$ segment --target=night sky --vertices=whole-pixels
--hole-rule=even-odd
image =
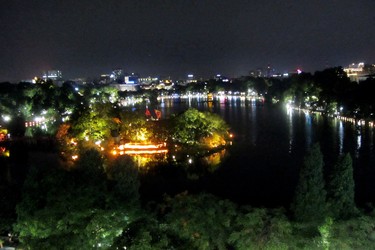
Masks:
[[[197,76],[208,77],[218,73],[233,77],[248,74],[250,70],[270,65],[280,72],[291,71],[299,67],[309,72],[333,66],[345,66],[353,62],[375,63],[375,0],[262,0],[245,1],[227,0],[137,0],[133,1],[123,0],[1,0],[0,15],[0,81],[18,81],[22,79],[30,79],[45,70],[59,69],[63,72],[64,78],[87,77],[94,77],[104,73],[110,73],[112,69],[122,68],[127,72],[138,72],[141,76],[156,75],[183,77],[192,72]]]

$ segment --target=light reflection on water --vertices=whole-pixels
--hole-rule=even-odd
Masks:
[[[203,111],[210,111],[218,114],[226,120],[235,136],[233,147],[229,149],[229,157],[224,162],[218,174],[224,179],[222,185],[227,188],[222,191],[232,198],[245,190],[255,199],[276,199],[285,199],[290,201],[297,181],[299,169],[307,149],[315,142],[319,142],[323,153],[326,166],[331,167],[339,155],[349,152],[352,156],[358,196],[361,201],[375,200],[371,194],[375,192],[375,167],[374,129],[363,124],[359,129],[355,124],[337,119],[295,110],[288,110],[284,107],[273,105],[260,105],[254,102],[235,99],[229,101],[219,100],[208,102],[203,99],[192,99],[188,102],[184,100],[165,100],[161,109],[164,117],[168,117],[172,114],[183,111],[190,107]],[[257,191],[252,193],[252,188]]]
[[[338,135],[340,144],[339,142],[339,153],[342,154],[343,154],[344,140],[344,128],[343,121],[339,120],[341,121],[337,121],[339,122],[339,130]]]
[[[312,115],[307,112],[304,112],[305,116],[305,129],[306,141],[305,146],[308,147],[312,144]]]
[[[272,134],[277,138],[280,144],[287,145],[287,152],[292,153],[301,149],[301,142],[303,142],[303,149],[308,149],[312,143],[322,141],[323,145],[329,143],[329,147],[335,152],[340,153],[351,152],[358,158],[363,142],[362,129],[358,130],[352,123],[332,118],[326,118],[320,115],[306,112],[274,107],[257,106],[257,103],[234,98],[229,100],[218,99],[213,102],[206,101],[204,98],[190,98],[186,99],[166,99],[162,101],[159,108],[161,109],[163,118],[167,118],[172,114],[178,113],[192,107],[202,111],[209,111],[217,113],[225,119],[232,128],[233,132],[237,134],[249,144],[255,147],[266,140],[260,137],[262,135],[270,138]],[[370,130],[366,138],[370,147],[373,148],[374,129],[367,128]],[[283,142],[284,139],[288,139],[286,143]],[[352,140],[354,135],[355,141]]]
[[[357,137],[357,143],[356,154],[356,158],[360,157],[359,156],[359,152],[362,144],[362,138],[361,134],[358,134]]]

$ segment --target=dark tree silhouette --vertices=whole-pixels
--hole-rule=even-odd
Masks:
[[[324,187],[325,185],[323,175],[323,156],[321,152],[319,144],[314,144],[310,149],[304,159],[303,165],[300,171],[299,181],[297,185],[294,201],[292,205],[292,209],[296,220],[303,222],[320,222],[324,218],[326,210],[326,192]]]
[[[352,159],[349,153],[345,155],[340,157],[334,167],[332,173],[331,179],[328,185],[328,200],[330,207],[330,212],[332,212],[332,217],[339,219],[346,219],[352,216],[357,213],[357,209],[355,203],[354,196],[355,198],[355,191],[354,189],[355,185],[353,177]]]

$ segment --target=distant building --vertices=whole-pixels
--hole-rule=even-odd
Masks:
[[[149,85],[153,83],[156,83],[154,84],[158,83],[159,79],[159,77],[153,77],[149,76],[147,77],[143,77],[138,79],[139,84],[144,85]]]
[[[130,75],[125,75],[122,79],[118,79],[114,81],[111,81],[110,85],[116,88],[121,91],[138,91],[140,88],[138,81],[139,78],[138,74],[133,73]],[[112,78],[110,75],[110,79],[112,80]]]
[[[249,75],[255,77],[263,77],[264,75],[264,73],[262,69],[260,68],[259,68],[255,70],[250,70]]]
[[[110,75],[110,80],[113,81],[118,81],[116,82],[122,81],[125,74],[123,69],[114,69]]]
[[[140,88],[139,84],[132,84],[116,83],[112,83],[109,85],[116,88],[120,91],[138,91]]]
[[[174,84],[174,82],[169,78],[165,78],[167,79],[161,79],[159,82],[156,86],[157,89],[162,89],[171,90],[173,88]]]
[[[189,83],[187,84],[192,83],[196,83],[197,81],[197,80],[194,76],[193,74],[188,74],[187,76],[186,83]]]
[[[220,74],[217,74],[214,78],[216,81],[229,82],[229,79],[227,77]]]
[[[257,77],[267,77],[269,78],[276,74],[276,70],[271,65],[267,65],[267,67],[265,68],[261,67],[254,70],[250,70],[249,73],[250,76]]]
[[[139,76],[138,74],[133,73],[130,75],[126,75],[124,78],[125,85],[126,84],[138,84]]]
[[[47,80],[54,80],[52,81],[62,80],[62,72],[59,70],[51,70],[49,71],[44,71],[42,74],[42,79],[46,81]]]
[[[275,70],[276,69],[272,68],[269,64],[266,69],[265,76],[265,77],[269,77],[268,78],[273,76],[275,74]]]
[[[348,66],[349,67],[344,68],[344,70],[351,81],[359,82],[362,81],[366,80],[369,77],[374,75],[375,73],[375,65],[373,64],[366,64],[362,62],[357,64],[353,63]]]
[[[107,74],[102,74],[101,76],[100,74],[99,83],[102,84],[109,84],[111,81],[111,75]]]

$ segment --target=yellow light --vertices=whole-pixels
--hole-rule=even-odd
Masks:
[[[78,155],[73,155],[72,158],[73,160],[77,160],[78,159]]]
[[[154,144],[134,143],[125,143],[127,144],[119,145],[116,150],[115,148],[112,152],[113,155],[117,155],[119,153],[120,155],[127,154],[133,154],[131,155],[140,154],[157,154],[166,153],[169,151],[164,147],[166,147],[166,143]],[[119,152],[117,152],[118,149]]]
[[[166,153],[169,151],[166,149],[161,149],[157,150],[127,150],[123,152],[126,154],[155,154]]]
[[[128,144],[120,145],[120,148],[122,145],[122,148],[127,149],[157,149],[167,145],[163,144],[138,144],[126,143]]]

